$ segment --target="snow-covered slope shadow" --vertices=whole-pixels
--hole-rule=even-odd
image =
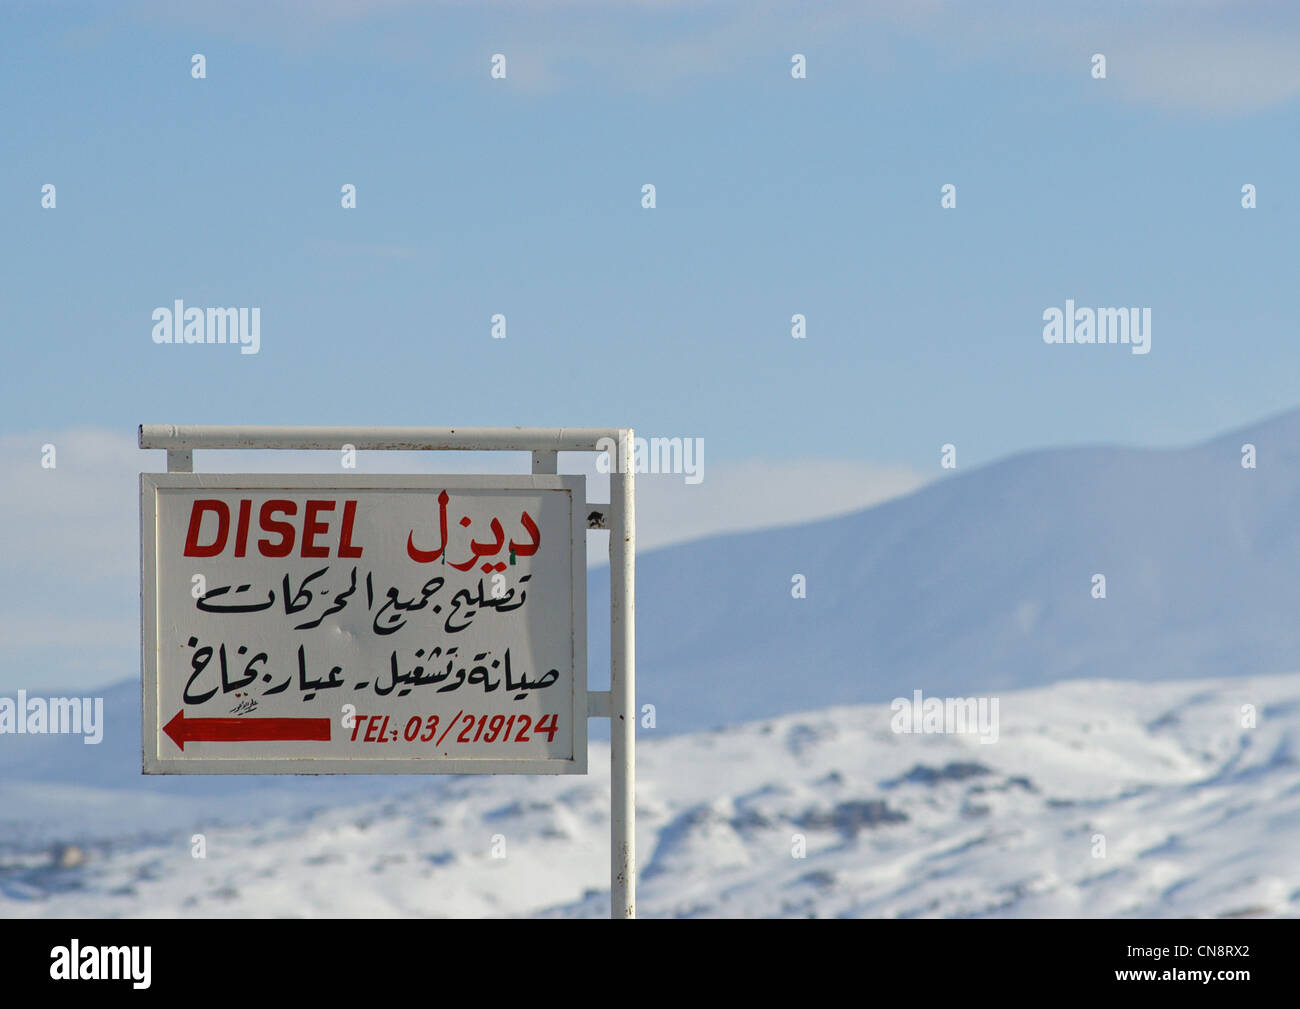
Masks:
[[[887,705],[834,708],[667,738],[641,737],[638,775],[639,913],[644,916],[1228,916],[1300,914],[1300,863],[1293,857],[1300,834],[1300,675],[1144,684],[1105,681],[1072,682],[1001,695],[999,739],[987,745],[970,736],[894,734]],[[145,843],[104,838],[75,852],[28,851],[0,856],[0,915],[401,916],[599,916],[608,914],[608,751],[597,743],[588,779],[481,777],[440,780],[410,793],[279,815],[245,826],[208,828],[206,859],[193,859],[189,830],[174,830]]]
[[[1280,673],[1292,668],[1300,646],[1300,453],[1300,412],[1295,412],[1181,451],[1085,448],[1031,453],[943,479],[912,494],[857,513],[811,524],[706,540],[651,553],[637,560],[638,694],[656,706],[659,732],[698,729],[830,705],[887,700],[922,688],[927,694],[956,696],[1095,677],[1156,681],[1176,678]],[[593,664],[606,672],[608,568],[595,571],[590,591]],[[1257,469],[1241,466],[1243,442],[1256,446]],[[807,599],[792,599],[792,576],[806,576]],[[1095,574],[1105,575],[1106,598],[1092,596]]]

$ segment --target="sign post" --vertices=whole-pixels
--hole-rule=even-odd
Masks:
[[[141,473],[143,773],[587,773],[587,718],[611,719],[611,916],[635,917],[634,481],[631,429],[140,427],[139,446],[167,450],[167,474]],[[498,450],[531,452],[530,476],[195,474],[194,449],[342,450],[345,445],[358,450]],[[586,530],[610,530],[610,691],[588,691],[586,661]],[[558,451],[609,452],[611,481],[609,505],[587,503],[584,477],[557,474]]]

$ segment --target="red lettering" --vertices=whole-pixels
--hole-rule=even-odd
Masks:
[[[230,522],[229,509],[223,501],[212,499],[194,500],[183,556],[196,557],[214,557],[223,550],[228,535]],[[218,517],[218,525],[217,536],[213,543],[201,546],[198,541],[204,512],[215,512]]]
[[[248,554],[250,533],[253,528],[253,514],[256,507],[258,527],[266,536],[257,540],[257,550],[264,557],[281,558],[291,556],[300,543],[300,556],[307,558],[326,558],[331,556],[331,525],[328,514],[336,511],[340,502],[336,500],[312,499],[302,502],[286,499],[268,499],[257,508],[255,499],[239,499],[237,519],[232,523],[232,503],[216,499],[201,499],[193,501],[184,547],[184,557],[213,557],[222,553],[230,541],[231,525],[235,526],[233,540],[233,556],[241,558]],[[364,549],[353,542],[358,501],[345,499],[338,528],[337,556],[341,558],[361,558]],[[295,520],[302,503],[301,526]],[[216,518],[215,530],[209,515]]]
[[[307,500],[304,513],[301,557],[311,557],[322,558],[330,556],[328,547],[315,545],[315,536],[328,530],[328,523],[316,521],[318,511],[333,511],[336,502],[325,500]]]
[[[355,518],[357,503],[354,499],[345,502],[338,552],[339,557],[358,558],[362,556],[362,548],[352,546],[352,539],[353,525]]]
[[[275,512],[283,512],[289,516],[295,515],[297,511],[296,503],[289,500],[268,500],[262,505],[259,515],[261,528],[266,532],[279,534],[281,538],[278,544],[264,538],[258,541],[259,552],[265,557],[286,557],[292,552],[295,538],[295,528],[291,523],[274,520]]]
[[[237,526],[234,556],[243,558],[246,554],[247,541],[249,529],[251,508],[252,501],[243,498],[240,502],[239,518]]]

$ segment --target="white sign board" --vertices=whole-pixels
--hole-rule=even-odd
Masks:
[[[587,764],[585,480],[575,476],[338,476],[168,473],[141,475],[142,616],[144,680],[143,770],[152,773],[585,773]]]

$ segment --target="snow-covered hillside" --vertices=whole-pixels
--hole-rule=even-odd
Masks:
[[[1176,450],[1086,448],[1036,452],[953,474],[909,495],[848,516],[786,528],[717,538],[654,552],[637,560],[637,639],[640,696],[658,706],[659,725],[669,731],[712,727],[799,710],[891,699],[919,687],[935,695],[960,695],[1086,678],[1154,680],[1279,673],[1294,669],[1300,638],[1300,410],[1194,447]],[[606,569],[596,573],[590,591],[593,664],[608,654]],[[792,599],[792,576],[806,576],[807,599]],[[1257,468],[1242,468],[1242,444],[1255,445]],[[1106,577],[1106,599],[1092,597],[1094,574]]]
[[[657,728],[640,733],[642,914],[1295,914],[1300,866],[1300,676],[1283,676],[1300,652],[1300,410],[1187,450],[1157,451],[1104,448],[1038,452],[948,477],[904,498],[826,522],[705,540],[648,554],[637,561],[638,702],[656,705]],[[595,744],[590,778],[140,777],[139,681],[103,690],[106,729],[97,747],[70,736],[8,736],[0,747],[0,914],[605,914],[609,809],[603,747]],[[931,697],[1001,696],[1000,741],[892,734],[883,702],[919,689]],[[608,652],[607,572],[593,571],[589,588],[592,680],[599,689]],[[208,858],[190,858],[190,836],[205,833]],[[1258,728],[1242,728],[1240,706],[1258,709]],[[1241,445],[1254,445],[1258,468],[1241,467]],[[791,596],[793,575],[807,577],[807,599]],[[791,857],[794,834],[806,837],[807,858]],[[1093,598],[1093,575],[1106,576],[1106,599]],[[507,857],[490,857],[496,834]]]
[[[666,738],[642,731],[639,752],[640,914],[649,916],[1294,915],[1300,911],[1300,675],[1148,684],[1093,680],[1000,694],[999,738],[988,745],[974,737],[894,734],[888,705],[842,707]],[[608,752],[597,744],[589,778],[488,777],[385,781],[372,798],[361,788],[374,778],[343,779],[346,793],[295,798],[275,813],[276,781],[172,799],[138,781],[126,787],[63,783],[63,799],[83,810],[74,821],[92,828],[77,850],[40,847],[8,845],[0,859],[0,915],[202,915],[206,916],[509,915],[598,916],[608,912]],[[204,833],[207,858],[190,857],[194,830]],[[1258,726],[1243,727],[1243,705],[1253,705]],[[151,838],[123,826],[156,823]],[[11,781],[3,786],[5,809],[16,798]],[[807,857],[792,857],[800,835]],[[58,799],[47,783],[36,792]]]

